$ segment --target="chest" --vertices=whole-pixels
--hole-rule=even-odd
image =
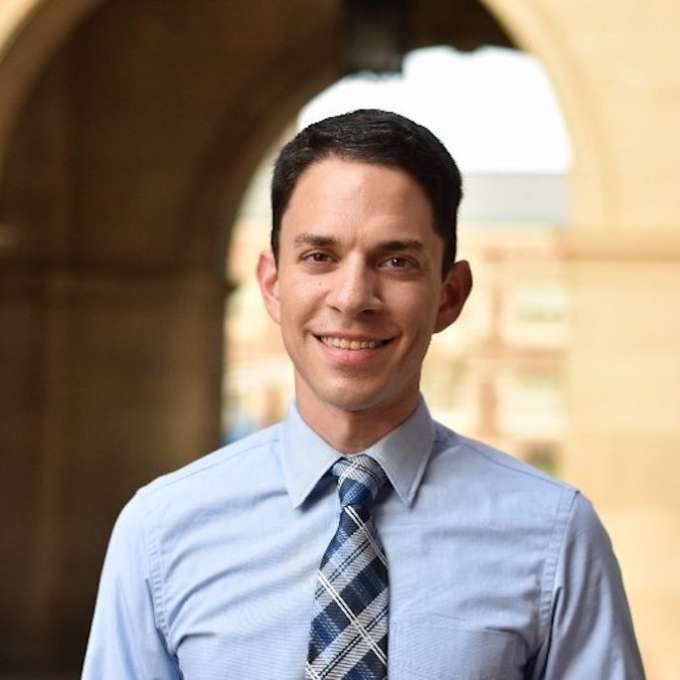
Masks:
[[[163,581],[168,647],[176,657],[184,678],[270,678],[299,680],[304,674],[317,566],[335,528],[335,507],[331,501],[325,510],[322,505],[302,516],[282,508],[277,517],[244,531],[228,522],[202,545],[186,545],[167,561]],[[477,522],[474,536],[467,534],[467,522],[450,518],[433,522],[395,514],[381,518],[381,534],[389,560],[390,596],[389,678],[407,680],[448,678],[482,680],[522,678],[535,634],[539,563],[525,556],[513,537],[498,538],[493,530],[481,533]]]

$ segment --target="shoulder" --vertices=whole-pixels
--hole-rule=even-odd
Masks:
[[[188,507],[198,504],[205,506],[238,491],[253,485],[254,481],[275,474],[278,467],[278,454],[280,434],[280,424],[276,424],[214,451],[176,470],[157,478],[139,489],[135,497],[135,503],[141,511],[156,510],[171,506],[179,508]]]
[[[608,560],[612,550],[610,539],[592,503],[575,487],[504,452],[473,439],[462,436],[438,423],[432,461],[434,483],[440,482],[447,487],[446,493],[451,495],[452,491],[472,504],[482,502],[509,527],[536,530],[542,527],[550,541],[551,550],[573,560],[577,555],[586,562],[596,555]]]
[[[547,493],[566,494],[573,497],[579,493],[575,488],[563,481],[505,452],[477,440],[460,435],[440,423],[436,423],[436,433],[433,454],[433,461],[449,467],[455,467],[460,474],[472,481],[479,477],[487,483],[495,481],[505,484],[507,488],[518,488],[531,489]]]
[[[434,489],[442,504],[472,517],[472,521],[483,522],[515,540],[535,540],[542,550],[554,553],[564,541],[569,526],[573,524],[575,508],[584,502],[578,490],[572,486],[502,451],[478,441],[460,435],[437,423],[435,443],[424,481]],[[581,523],[585,518],[577,517],[576,522]]]
[[[143,493],[154,493],[166,488],[170,488],[176,485],[181,485],[189,480],[196,478],[200,479],[221,474],[224,470],[232,469],[243,464],[247,456],[252,463],[252,457],[266,455],[279,441],[279,424],[259,431],[207,454],[188,464],[174,471],[159,477],[142,489]]]

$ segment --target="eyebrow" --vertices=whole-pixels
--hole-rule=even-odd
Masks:
[[[424,243],[418,239],[406,239],[404,240],[389,240],[378,245],[380,249],[386,252],[397,252],[411,250],[422,251],[424,248]]]
[[[327,236],[306,232],[295,236],[294,243],[295,247],[306,246],[326,247],[340,244],[337,238],[331,236]]]
[[[308,246],[322,247],[337,246],[340,242],[339,238],[306,232],[295,237],[294,241],[295,247]],[[401,252],[411,250],[422,251],[424,248],[424,243],[418,239],[392,239],[378,244],[377,249],[386,252]]]

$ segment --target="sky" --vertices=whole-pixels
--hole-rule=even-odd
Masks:
[[[301,110],[298,123],[303,126],[327,116],[359,108],[381,108],[401,113],[430,128],[448,148],[464,173],[566,173],[570,165],[569,142],[559,106],[546,73],[539,61],[527,54],[514,50],[488,47],[469,53],[460,53],[448,47],[434,47],[414,51],[405,56],[402,74],[379,77],[363,75],[346,77],[320,94]]]

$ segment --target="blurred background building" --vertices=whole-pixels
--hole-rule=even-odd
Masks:
[[[470,54],[489,47],[530,53],[543,68],[559,103],[572,155],[563,176],[469,170],[460,254],[472,261],[478,279],[473,306],[434,344],[424,386],[435,415],[462,432],[485,439],[559,474],[590,496],[613,537],[627,586],[650,679],[675,680],[680,674],[675,646],[680,633],[680,459],[680,209],[676,182],[680,174],[680,5],[670,0],[624,3],[613,0],[286,0],[1,0],[0,16],[0,447],[0,679],[34,675],[76,677],[82,658],[103,554],[116,513],[136,487],[281,414],[290,393],[290,371],[277,352],[274,326],[259,314],[260,301],[244,276],[267,228],[253,177],[311,99],[344,76],[360,71],[398,73],[414,50],[439,46]],[[519,99],[511,77],[504,84],[504,104],[486,107],[502,121]],[[491,147],[512,143],[502,135],[488,138]]]

